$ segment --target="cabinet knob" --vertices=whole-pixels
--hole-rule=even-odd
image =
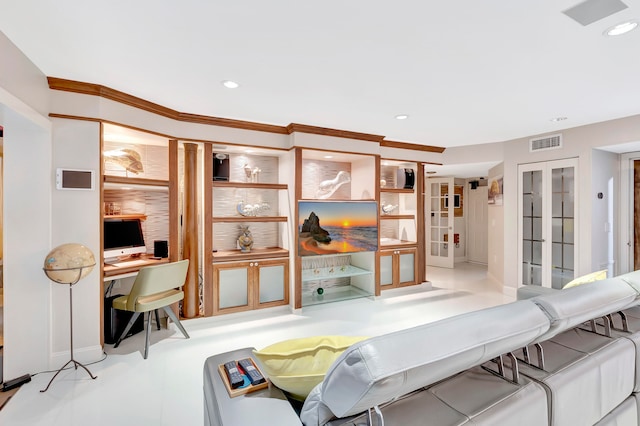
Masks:
[[[252,261],[250,264],[250,267],[253,267],[254,265],[254,264]]]

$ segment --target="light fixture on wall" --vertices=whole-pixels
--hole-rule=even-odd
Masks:
[[[94,255],[88,248],[80,244],[74,243],[67,243],[59,246],[50,251],[45,260],[43,269],[48,278],[56,283],[69,285],[70,339],[70,360],[59,369],[49,382],[46,388],[39,392],[46,392],[55,378],[63,370],[71,363],[77,371],[78,366],[82,367],[90,376],[93,380],[97,377],[90,372],[87,367],[74,359],[73,350],[73,323],[72,300],[72,287],[79,281],[90,273],[96,264]]]

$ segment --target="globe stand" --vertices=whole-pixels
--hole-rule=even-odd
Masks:
[[[78,282],[82,276],[82,272],[84,268],[93,268],[95,265],[84,266],[73,268],[49,269],[43,268],[48,277],[49,276],[48,272],[70,271],[74,270],[78,270],[78,276],[74,281],[69,283],[69,293],[70,329],[70,360],[59,369],[51,379],[45,389],[39,391],[42,392],[46,392],[55,378],[57,377],[59,373],[65,369],[68,365],[73,363],[75,369],[77,370],[80,365],[89,375],[92,379],[96,379],[98,377],[93,375],[85,365],[74,359],[73,348],[73,327],[72,296],[72,286]]]

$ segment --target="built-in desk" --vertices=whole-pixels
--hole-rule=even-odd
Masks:
[[[167,263],[169,262],[169,258],[155,259],[150,256],[140,256],[142,257],[123,260],[116,263],[108,264],[104,264],[103,272],[103,281],[107,281],[130,277],[136,275],[141,267],[157,265]]]

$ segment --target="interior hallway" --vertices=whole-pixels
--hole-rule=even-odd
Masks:
[[[325,334],[378,335],[448,317],[453,315],[509,302],[513,299],[503,294],[501,287],[487,278],[486,267],[462,262],[452,269],[428,267],[427,274],[430,283],[406,288],[385,291],[377,300],[361,299],[304,308],[301,313],[293,314],[286,308],[183,321],[191,338],[187,340],[174,328],[152,331],[148,360],[143,360],[144,332],[122,341],[119,348],[114,350],[112,345],[105,345],[106,357],[103,361],[87,366],[98,379],[92,381],[83,369],[62,371],[46,393],[40,393],[54,373],[39,373],[18,391],[0,412],[0,425],[79,425],[203,425],[202,369],[205,359],[211,355],[249,346],[260,348],[285,339]]]

